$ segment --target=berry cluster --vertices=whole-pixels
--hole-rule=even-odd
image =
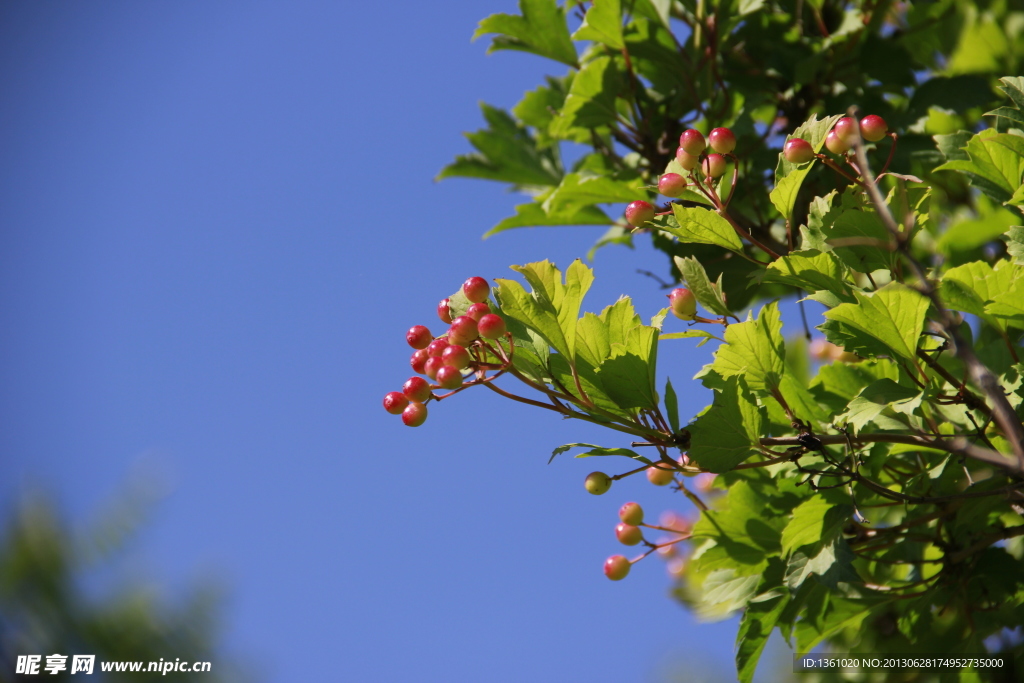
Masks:
[[[827,135],[825,141],[826,148],[831,152],[838,155],[845,155],[854,145],[859,136],[870,142],[876,142],[881,140],[889,134],[888,127],[884,119],[876,115],[867,115],[858,123],[855,118],[847,117],[840,118]],[[782,153],[788,162],[795,164],[801,164],[806,163],[818,157],[810,143],[800,137],[793,137],[786,142]]]
[[[434,384],[419,376],[409,377],[401,391],[393,391],[386,394],[383,401],[384,408],[389,414],[401,415],[404,425],[415,427],[422,425],[427,417],[427,402],[451,395],[437,396],[432,391],[440,389],[459,391],[466,387],[488,380],[486,371],[504,367],[510,360],[498,340],[507,335],[504,319],[492,312],[487,301],[490,289],[486,280],[480,277],[470,277],[462,286],[461,292],[471,304],[465,314],[453,318],[449,299],[442,300],[437,307],[438,318],[450,326],[445,334],[435,338],[426,326],[416,325],[409,329],[406,335],[407,342],[415,350],[410,360],[411,367],[417,373],[431,379]]]
[[[733,157],[732,153],[736,146],[736,137],[729,128],[714,128],[706,138],[700,131],[691,128],[683,132],[680,138],[680,144],[676,152],[676,160],[681,167],[690,172],[690,180],[702,190],[704,189],[696,175],[695,170],[699,165],[706,179],[716,179],[724,175],[727,169],[727,157]],[[654,218],[657,212],[653,205],[643,200],[638,200],[631,203],[626,207],[625,216],[627,223],[634,227],[640,227]],[[689,183],[681,174],[667,173],[658,178],[658,192],[666,197],[675,198],[682,196]],[[712,152],[706,153],[709,146]]]
[[[619,510],[620,523],[615,526],[616,539],[622,544],[627,546],[646,545],[647,551],[632,561],[623,555],[614,555],[607,558],[604,564],[604,573],[609,580],[617,581],[627,577],[633,565],[655,552],[670,561],[669,570],[675,577],[682,573],[683,560],[679,555],[677,544],[691,537],[692,525],[685,519],[673,512],[667,512],[662,515],[659,525],[644,524],[644,511],[637,502],[627,502]],[[644,529],[659,530],[673,535],[661,538],[656,542],[648,541],[644,536]]]

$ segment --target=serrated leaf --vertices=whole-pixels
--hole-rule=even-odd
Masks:
[[[698,302],[706,309],[718,315],[731,315],[731,312],[724,300],[721,285],[721,275],[718,283],[712,284],[704,268],[695,257],[683,258],[676,256],[674,261],[688,287],[693,293]]]
[[[723,390],[715,395],[714,403],[699,416],[694,424],[688,427],[691,434],[690,458],[709,471],[717,473],[726,472],[756,453],[760,452],[760,438],[763,434],[766,419],[761,409],[754,400],[741,376],[725,379]]]
[[[895,243],[890,233],[874,211],[848,210],[836,217],[832,226],[826,233],[828,241],[834,252],[848,267],[861,272],[872,272],[879,269],[893,269],[895,261]],[[860,244],[852,244],[855,239]]]
[[[572,36],[572,40],[590,40],[602,43],[620,51],[624,46],[622,31],[622,14],[619,0],[594,0],[591,6],[586,12],[582,25]]]
[[[607,448],[593,444],[581,442],[575,442],[573,443],[565,444],[554,449],[548,463],[552,462],[556,456],[578,447],[588,448],[589,450],[581,454],[576,454],[575,458],[598,456],[606,456],[617,455],[632,458],[650,464],[651,461],[631,450],[623,448]]]
[[[994,301],[997,296],[1005,295],[1014,290],[1015,281],[1024,277],[1024,269],[1006,261],[998,261],[995,268],[983,261],[973,261],[948,270],[943,276],[940,285],[940,295],[947,306],[955,310],[980,316],[995,327],[1006,330],[1007,319],[992,315],[987,309],[987,304]]]
[[[679,204],[673,204],[672,209],[678,228],[668,224],[659,228],[676,236],[681,242],[688,243],[710,244],[723,247],[732,251],[743,252],[743,244],[736,232],[726,219],[713,210],[696,207],[685,207]]]
[[[865,425],[874,420],[886,410],[890,408],[899,412],[909,413],[919,406],[923,397],[920,390],[901,386],[889,378],[878,380],[864,388],[850,403],[846,412],[836,419],[840,422],[846,422],[854,427],[854,433],[858,433]]]
[[[870,294],[854,292],[858,304],[846,303],[824,312],[826,318],[854,329],[862,335],[875,340],[895,354],[913,362],[929,303],[925,297],[915,290],[896,282],[892,282],[879,290]]]
[[[540,204],[534,203],[520,204],[515,207],[516,214],[501,221],[483,235],[483,239],[511,229],[525,227],[556,226],[598,225],[607,225],[612,223],[611,219],[602,211],[595,206],[583,206],[574,213],[551,215],[546,212]]]
[[[524,311],[530,318],[545,326],[534,328],[547,338],[551,345],[572,363],[575,356],[576,329],[581,303],[593,280],[592,270],[576,259],[566,271],[564,285],[560,271],[548,261],[531,263],[521,266],[512,266],[512,269],[522,274],[533,288],[532,305],[524,301],[520,303],[517,310]],[[550,316],[553,316],[559,328],[557,332],[550,329]],[[503,288],[507,281],[499,280]],[[523,297],[517,294],[519,301]]]
[[[953,159],[936,168],[935,171],[949,170],[958,171],[967,175],[973,184],[997,201],[1002,202],[1009,201],[1020,184],[1024,170],[1024,139],[1014,135],[1000,134],[991,128],[972,136],[965,146],[969,160]]]
[[[482,35],[489,34],[497,34],[487,52],[505,49],[510,49],[531,52],[573,66],[577,64],[577,56],[567,27],[563,9],[557,6],[555,0],[519,0],[521,15],[495,14],[482,20],[473,36],[474,40]]]
[[[568,136],[572,128],[595,128],[615,122],[617,115],[615,100],[620,88],[621,78],[613,60],[605,55],[590,61],[583,66],[574,78],[564,105],[559,115],[552,124],[549,132],[556,137]]]
[[[823,253],[814,249],[791,252],[791,253],[769,263],[762,282],[788,284],[812,292],[822,290],[830,291],[840,298],[849,300],[851,298],[845,283],[846,269],[837,257],[830,252]]]
[[[736,644],[736,667],[740,683],[751,683],[760,657],[775,626],[783,611],[789,603],[790,597],[788,592],[782,595],[759,601],[752,600],[748,605],[740,621]]]
[[[695,346],[699,348],[712,339],[724,342],[724,340],[704,330],[698,329],[685,330],[687,331],[662,334],[659,338],[661,340],[669,340],[685,338],[702,338],[702,341]]]
[[[777,392],[784,370],[784,339],[781,332],[782,325],[776,301],[762,307],[757,319],[727,326],[725,333],[725,343],[717,350],[713,367],[723,377],[741,376],[748,387],[757,394],[773,394]]]
[[[680,432],[680,424],[678,408],[678,400],[674,389],[671,383],[670,379],[666,378],[666,385],[664,395],[664,402],[669,423],[674,434]]]
[[[999,294],[993,298],[992,302],[985,306],[985,311],[988,315],[998,319],[1008,326],[1019,327],[1024,327],[1024,278],[1018,278],[1008,290]]]
[[[855,556],[844,539],[836,538],[828,542],[821,542],[805,546],[791,554],[785,580],[790,589],[796,591],[812,575],[817,576],[818,581],[827,587],[835,589],[840,582],[851,583],[860,581],[852,563]]]
[[[775,174],[775,187],[768,196],[775,207],[787,221],[791,219],[794,206],[802,183],[813,166],[814,161],[797,165],[789,162],[781,153]],[[828,132],[840,117],[838,115],[819,120],[815,114],[810,119],[795,130],[786,140],[798,137],[808,142],[816,153],[820,151]]]
[[[831,544],[838,536],[853,510],[852,505],[835,504],[819,494],[806,500],[793,510],[791,519],[782,532],[781,541],[783,554],[788,555],[800,547],[817,543]]]
[[[596,204],[629,202],[647,196],[643,183],[640,179],[629,181],[619,181],[606,176],[578,173],[569,173],[564,176],[559,184],[545,200],[542,205],[545,212],[554,217],[565,217],[577,215],[584,207]]]
[[[1015,226],[1005,233],[1007,240],[1007,250],[1014,264],[1024,266],[1024,227],[1019,226]]]
[[[520,185],[558,185],[562,175],[561,165],[555,150],[539,148],[535,139],[507,113],[485,103],[480,103],[489,128],[465,135],[478,152],[472,154],[457,156],[455,161],[441,170],[436,179],[440,180],[449,177],[466,177],[502,181]]]

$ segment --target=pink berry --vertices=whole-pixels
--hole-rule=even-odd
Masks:
[[[588,492],[594,495],[601,495],[607,492],[610,488],[612,484],[612,480],[607,474],[598,471],[590,473],[585,480],[585,487]]]
[[[708,137],[708,143],[714,151],[724,155],[730,153],[736,148],[736,139],[731,129],[720,127],[712,130]]]
[[[466,315],[479,322],[482,317],[490,313],[490,308],[486,302],[482,302],[480,303],[475,303],[468,308]]]
[[[445,367],[444,363],[440,356],[433,356],[428,358],[424,366],[424,374],[425,374],[432,379],[436,379],[438,371],[443,367]]]
[[[631,567],[630,561],[625,557],[621,555],[616,555],[608,558],[604,564],[604,572],[607,578],[611,580],[616,581],[623,579],[628,575]]]
[[[689,321],[694,320],[696,313],[696,300],[692,292],[686,288],[676,288],[668,295],[672,312],[680,319]]]
[[[417,373],[424,374],[424,370],[425,364],[429,356],[426,349],[421,349],[414,352],[411,357],[410,362],[412,369]]]
[[[666,173],[660,177],[658,184],[659,193],[668,197],[680,197],[687,185],[686,179],[681,175],[673,173]]]
[[[451,311],[449,306],[450,300],[448,297],[439,302],[437,309],[438,316],[444,323],[449,324],[452,322],[452,318]]]
[[[715,179],[725,174],[727,166],[727,162],[725,158],[719,154],[714,153],[707,156],[704,161],[702,167],[704,174]]]
[[[886,122],[882,117],[875,115],[868,115],[861,120],[861,133],[866,140],[873,142],[877,142],[886,136],[888,129]]]
[[[444,338],[433,339],[426,349],[428,357],[440,357],[445,349],[449,346],[449,341]]]
[[[828,150],[836,154],[844,154],[850,149],[850,145],[845,142],[842,138],[838,136],[834,129],[827,134],[825,141],[825,145]]]
[[[813,147],[805,140],[801,138],[795,137],[788,140],[784,145],[783,154],[787,161],[794,164],[803,164],[815,159],[815,153]]]
[[[481,277],[475,276],[466,280],[462,287],[463,293],[470,302],[475,303],[483,302],[487,299],[489,292],[489,286],[486,280]]]
[[[698,166],[700,162],[699,155],[689,154],[683,147],[679,147],[676,152],[676,162],[686,170],[692,170]]]
[[[854,145],[859,135],[858,123],[854,118],[848,117],[843,117],[837,121],[832,130],[844,142],[850,147]]]
[[[403,394],[411,401],[419,403],[425,402],[431,395],[431,390],[428,382],[420,377],[411,377],[403,386]]]
[[[506,332],[506,326],[504,320],[499,316],[495,314],[487,314],[481,318],[478,324],[479,334],[485,338],[494,340],[503,336]]]
[[[683,132],[680,138],[680,145],[689,155],[699,155],[704,152],[707,146],[706,141],[702,133],[695,129],[691,128]]]
[[[447,335],[451,343],[463,346],[467,346],[475,340],[478,336],[478,329],[477,322],[468,316],[460,316],[454,319]]]
[[[408,398],[401,392],[393,391],[386,394],[383,401],[383,406],[388,413],[396,415],[401,414],[409,402]]]
[[[643,517],[644,515],[642,507],[636,502],[627,502],[620,508],[619,513],[620,520],[624,523],[630,525],[637,526],[643,523]]]
[[[466,348],[458,345],[450,345],[444,351],[441,358],[445,366],[449,366],[460,370],[468,367],[471,361],[471,356]]]
[[[648,480],[653,484],[657,486],[664,486],[670,484],[674,479],[674,471],[667,469],[666,465],[651,466],[646,471]],[[666,469],[662,469],[664,466]]]
[[[649,203],[642,200],[637,200],[627,205],[625,212],[626,222],[635,227],[640,227],[655,217],[655,208]]]
[[[437,370],[436,381],[442,387],[448,389],[456,389],[462,386],[463,380],[460,369],[450,366],[444,366]]]
[[[415,349],[424,349],[429,345],[433,338],[431,332],[427,327],[420,325],[416,325],[408,330],[406,338],[409,345]]]
[[[621,523],[615,527],[616,536],[620,543],[630,546],[636,545],[643,540],[643,533],[637,526]]]
[[[427,418],[427,408],[424,404],[413,402],[408,405],[402,413],[402,421],[406,426],[417,427],[423,424]]]

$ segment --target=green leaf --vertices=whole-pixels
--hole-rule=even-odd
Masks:
[[[613,60],[605,55],[596,58],[584,65],[574,79],[560,115],[552,124],[551,133],[556,136],[567,137],[573,128],[594,128],[613,123],[617,116],[615,100],[620,88],[621,77]]]
[[[693,293],[698,302],[707,310],[719,315],[731,315],[731,312],[724,300],[721,283],[722,278],[720,274],[718,283],[711,283],[704,268],[697,259],[693,257],[683,258],[676,256],[674,261],[688,287]]]
[[[625,343],[612,342],[610,357],[601,364],[598,374],[606,392],[619,407],[626,409],[639,408],[656,409],[658,402],[655,386],[655,374],[658,330],[652,326],[638,325],[629,330],[625,338]]]
[[[970,160],[953,159],[936,168],[935,171],[952,170],[964,173],[976,187],[1001,203],[1010,200],[1016,189],[1020,187],[1022,175],[1024,171],[1024,139],[1014,135],[998,134],[994,129],[987,129],[975,135],[967,142],[966,151]]]
[[[591,6],[587,11],[581,26],[572,36],[572,40],[590,40],[602,43],[620,51],[624,46],[622,31],[622,14],[619,0],[594,0]]]
[[[679,433],[680,427],[677,396],[669,378],[666,378],[666,385],[664,395],[664,401],[668,420],[673,433]]]
[[[512,266],[512,269],[522,274],[533,288],[533,299],[538,310],[531,314],[531,318],[545,323],[545,329],[535,328],[550,341],[552,346],[572,362],[575,356],[575,346],[577,323],[582,300],[593,281],[593,271],[576,258],[567,270],[564,285],[561,274],[555,266],[548,261],[531,263],[523,266]],[[544,311],[553,316],[559,328],[557,333],[550,329],[549,317],[541,316],[539,311]],[[528,310],[522,304],[518,310]],[[498,280],[499,283],[509,282]]]
[[[579,442],[565,444],[554,449],[548,463],[552,462],[557,455],[567,452],[573,448],[580,447],[588,448],[589,450],[573,457],[580,458],[598,456],[622,456],[637,460],[648,464],[652,464],[650,460],[629,449],[621,448],[606,448],[594,444]]]
[[[789,604],[790,596],[788,592],[765,600],[758,600],[759,595],[750,601],[741,618],[737,635],[736,648],[736,667],[740,683],[751,683],[760,657],[769,638],[785,607]]]
[[[854,427],[854,433],[858,433],[865,425],[873,420],[889,408],[899,412],[909,413],[919,406],[923,397],[920,390],[901,386],[889,378],[878,380],[864,388],[850,403],[846,413],[836,418],[838,422],[846,422]]]
[[[667,224],[661,229],[674,235],[682,242],[717,245],[738,252],[743,252],[743,244],[736,232],[726,219],[714,211],[698,207],[685,207],[679,204],[672,204],[672,210],[679,228]]]
[[[745,322],[727,326],[725,333],[726,343],[717,349],[713,368],[724,377],[741,376],[749,388],[757,394],[776,394],[784,371],[785,345],[781,331],[782,327],[777,302],[772,302],[762,308],[756,321],[749,319]]]
[[[997,318],[1009,326],[1018,327],[1024,327],[1024,278],[1018,278],[1008,290],[999,294],[993,298],[992,303],[986,304],[985,311],[988,315]]]
[[[497,297],[504,314],[540,335],[548,344],[564,356],[569,357],[568,344],[560,327],[558,315],[549,302],[536,298],[526,291],[521,284],[513,280],[497,279],[498,286]]]
[[[731,377],[726,380],[723,390],[715,395],[713,405],[706,409],[689,428],[691,436],[690,458],[709,471],[717,473],[726,472],[756,453],[760,452],[760,437],[764,432],[765,416],[751,395],[742,377]]]
[[[522,227],[551,226],[604,225],[613,223],[603,211],[594,206],[584,206],[574,213],[551,215],[546,212],[540,204],[534,203],[520,204],[515,207],[516,215],[505,219],[483,234],[484,239],[504,231]]]
[[[775,187],[770,194],[770,199],[780,213],[787,221],[792,218],[792,214],[801,185],[814,164],[814,161],[798,165],[788,162],[781,153],[775,174]],[[798,137],[808,142],[816,153],[820,151],[828,132],[840,117],[838,115],[819,120],[815,114],[810,119],[795,130],[787,140]]]
[[[1018,226],[1014,226],[1005,234],[1007,239],[1007,250],[1014,264],[1019,265],[1024,265],[1024,227]]]
[[[702,338],[702,341],[695,346],[699,348],[712,339],[724,342],[724,340],[704,330],[698,329],[691,329],[682,332],[668,333],[660,335],[659,340],[669,340],[685,338]]]
[[[852,505],[835,504],[821,495],[815,495],[806,500],[793,510],[792,516],[782,533],[781,542],[783,553],[788,555],[800,547],[817,543],[830,543],[837,538],[853,510]]]
[[[865,336],[877,340],[894,354],[914,362],[917,347],[929,303],[927,299],[917,291],[894,281],[872,294],[854,292],[858,304],[844,303],[824,313],[829,320],[844,324]]]
[[[584,207],[595,204],[631,202],[639,197],[646,197],[646,190],[642,180],[638,178],[630,181],[615,180],[607,176],[578,173],[569,173],[564,176],[559,184],[543,203],[543,210],[553,217],[565,217],[577,215]]]
[[[488,53],[504,49],[527,51],[562,62],[571,66],[577,66],[577,56],[567,26],[563,9],[557,7],[555,0],[520,0],[519,5],[522,15],[494,14],[482,20],[473,36],[474,40],[482,35],[489,34],[500,34],[492,40]]]
[[[520,185],[548,186],[558,184],[562,175],[561,165],[555,149],[539,149],[536,140],[506,112],[481,102],[482,110],[490,128],[465,135],[478,152],[470,154],[457,156],[455,161],[441,170],[435,179],[439,180],[450,177],[466,177],[502,181]]]
[[[820,542],[802,547],[791,555],[787,569],[785,580],[790,589],[796,592],[811,575],[816,575],[819,582],[828,587],[835,589],[840,582],[851,583],[861,581],[852,565],[855,556],[844,539],[836,538],[827,542]]]
[[[793,252],[776,260],[769,264],[762,282],[788,284],[812,292],[822,290],[830,291],[840,298],[848,301],[852,298],[845,283],[846,269],[837,257],[831,252],[823,253],[814,249]]]
[[[848,267],[861,272],[871,272],[881,269],[893,269],[895,261],[895,243],[889,231],[874,211],[848,210],[837,216],[831,228],[827,233],[827,239],[834,252]]]
[[[1009,295],[1014,289],[1016,281],[1024,277],[1024,269],[1007,261],[998,261],[995,268],[983,261],[973,261],[948,270],[942,277],[940,288],[940,295],[947,306],[955,310],[980,316],[995,327],[1005,331],[1008,320],[1004,317],[995,316],[987,310],[987,304],[995,301],[996,297]],[[998,305],[994,310],[1001,310]]]

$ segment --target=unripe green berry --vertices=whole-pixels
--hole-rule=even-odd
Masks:
[[[724,175],[727,169],[727,161],[722,155],[714,153],[707,156],[704,161],[702,167],[705,174],[712,178],[718,178]]]
[[[627,502],[620,508],[619,513],[620,520],[624,523],[629,525],[638,526],[643,523],[643,519],[644,515],[642,507],[637,502]]]
[[[676,288],[667,296],[670,300],[670,306],[674,315],[683,320],[689,321],[694,320],[696,312],[696,300],[692,292],[686,288]]]
[[[639,544],[643,539],[643,534],[641,529],[636,526],[623,523],[616,525],[615,531],[618,541],[624,545],[631,546]]]
[[[850,149],[850,145],[837,135],[834,129],[827,134],[825,141],[826,148],[831,152],[838,155],[845,154]]]
[[[678,164],[688,171],[692,170],[698,166],[700,162],[699,155],[693,155],[688,153],[683,147],[679,147],[676,152],[676,160]]]
[[[648,480],[653,484],[657,486],[665,486],[671,483],[674,479],[674,471],[666,468],[669,466],[663,464],[650,467],[646,471]]]
[[[674,173],[666,173],[660,177],[658,184],[659,193],[668,197],[678,197],[682,195],[687,185],[686,179],[681,175]]]
[[[601,495],[607,492],[610,488],[612,484],[611,478],[605,473],[597,471],[589,474],[585,480],[585,487],[588,492],[594,495]]]
[[[625,557],[621,555],[610,556],[605,562],[604,567],[604,572],[607,578],[614,581],[620,580],[626,577],[630,571],[631,565],[630,561]]]

